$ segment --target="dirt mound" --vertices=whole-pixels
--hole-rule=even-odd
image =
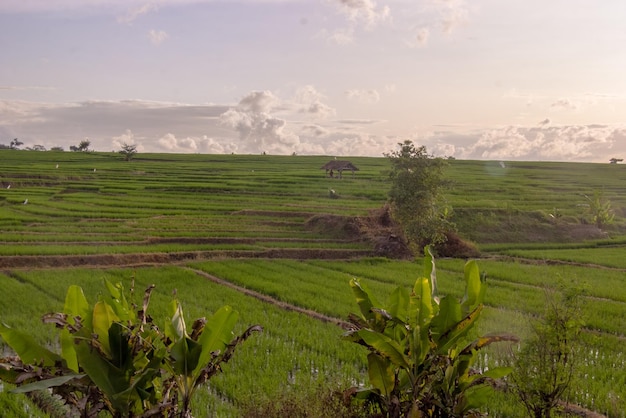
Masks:
[[[412,254],[405,240],[401,230],[391,217],[389,205],[372,211],[366,217],[350,217],[326,214],[313,216],[306,221],[306,227],[316,232],[332,236],[338,239],[370,242],[373,246],[375,255],[389,258],[400,259],[412,258]]]
[[[472,258],[480,257],[480,252],[476,246],[471,243],[464,240],[457,234],[454,232],[446,232],[446,240],[444,243],[436,245],[434,249],[438,257]]]

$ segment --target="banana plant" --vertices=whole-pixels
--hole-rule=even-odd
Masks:
[[[123,286],[104,280],[109,295],[100,297],[94,305],[90,306],[80,286],[70,286],[67,292],[63,312],[44,315],[43,320],[60,328],[61,353],[57,354],[37,344],[33,338],[0,323],[0,335],[19,357],[0,359],[0,378],[18,386],[13,392],[28,392],[36,390],[49,389],[60,396],[77,413],[85,417],[96,417],[102,411],[107,411],[114,417],[137,417],[166,416],[191,417],[191,397],[197,387],[221,370],[220,365],[231,358],[237,345],[244,341],[255,331],[261,331],[261,326],[253,326],[237,337],[232,333],[239,315],[228,306],[221,308],[208,321],[202,318],[195,321],[191,335],[187,334],[182,308],[178,300],[172,300],[172,317],[161,332],[146,312],[154,285],[148,287],[144,294],[142,308],[136,312],[126,298]]]
[[[506,334],[488,335],[465,344],[464,339],[477,320],[483,308],[486,285],[474,260],[466,263],[464,271],[466,285],[464,297],[460,300],[450,295],[440,297],[438,293],[435,261],[430,249],[425,247],[424,272],[416,281],[411,292],[402,287],[396,288],[389,297],[387,304],[382,306],[357,279],[351,279],[350,284],[360,310],[360,315],[350,314],[349,319],[353,327],[342,338],[367,347],[369,351],[367,358],[370,388],[350,391],[358,398],[365,399],[387,417],[454,417],[479,416],[479,408],[487,399],[491,387],[488,383],[509,373],[510,368],[494,368],[482,374],[472,369],[478,350],[496,341],[517,341],[516,337]]]

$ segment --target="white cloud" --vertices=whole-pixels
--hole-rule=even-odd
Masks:
[[[552,109],[559,110],[576,110],[579,108],[579,104],[578,104],[567,98],[563,98],[557,100],[550,105],[551,110]]]
[[[120,23],[130,24],[139,17],[148,13],[154,11],[158,10],[158,5],[154,2],[148,2],[141,5],[128,10],[125,14],[117,18],[117,22]]]
[[[436,0],[436,2],[439,7],[441,18],[440,24],[444,33],[449,34],[456,30],[461,25],[467,22],[469,13],[464,0]]]
[[[122,143],[135,144],[143,152],[208,153],[235,153],[258,154],[264,152],[287,155],[295,152],[302,154],[361,156],[379,156],[396,148],[396,144],[407,137],[427,146],[429,151],[439,156],[452,156],[462,159],[588,161],[607,161],[612,157],[623,157],[626,153],[626,127],[615,125],[556,125],[546,119],[530,127],[510,126],[494,129],[475,129],[469,132],[464,126],[440,126],[443,130],[420,135],[406,134],[402,137],[373,135],[374,126],[382,121],[374,119],[303,119],[302,109],[307,109],[307,104],[322,101],[325,97],[310,85],[299,90],[291,102],[285,102],[269,91],[255,91],[243,97],[238,105],[229,107],[222,105],[187,105],[133,100],[121,101],[93,101],[55,105],[14,101],[0,101],[0,138],[18,138],[28,146],[40,144],[49,149],[58,145],[66,149],[88,136],[94,149],[100,151],[119,150]]]
[[[150,30],[148,34],[149,38],[152,43],[153,44],[157,46],[159,45],[166,40],[169,36],[165,31],[162,31]]]
[[[362,103],[371,104],[377,103],[380,99],[380,95],[377,90],[373,89],[352,89],[345,92],[345,93],[348,98],[357,100]]]
[[[265,152],[283,154],[295,151],[300,142],[298,136],[286,129],[287,121],[269,114],[273,107],[279,104],[279,99],[268,91],[253,91],[242,99],[237,106],[229,109],[219,116],[221,124],[233,128],[238,134],[243,152],[258,153]]]
[[[177,138],[173,133],[168,133],[162,137],[158,140],[158,144],[162,147],[169,152],[195,153],[199,149],[195,139],[190,137],[182,138]]]
[[[539,127],[516,127],[512,126],[483,132],[475,143],[461,150],[459,157],[464,158],[511,160],[544,160],[577,161],[595,161],[607,159],[609,154],[613,152],[616,144],[622,144],[626,136],[626,128],[601,125],[546,126]]]
[[[339,45],[343,46],[353,44],[355,39],[354,30],[351,28],[341,28],[343,29],[338,29],[329,34],[327,31],[322,31],[322,36],[330,42]]]
[[[112,139],[112,145],[114,150],[118,150],[122,148],[123,145],[137,145],[137,151],[141,152],[145,150],[144,146],[141,144],[136,142],[134,135],[130,129],[127,129],[124,133],[118,136],[114,136]]]
[[[295,92],[294,101],[300,113],[304,113],[315,118],[325,119],[336,114],[336,110],[321,101],[326,98],[311,85],[307,85],[300,88]]]
[[[329,130],[321,126],[317,125],[306,125],[302,127],[301,132],[302,135],[305,136],[321,137],[329,134]]]
[[[390,19],[391,15],[389,6],[378,6],[375,0],[335,0],[341,12],[345,14],[351,21],[364,24],[366,28],[372,28],[380,23]]]

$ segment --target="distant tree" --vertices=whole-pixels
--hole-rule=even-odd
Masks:
[[[123,143],[119,152],[120,154],[124,156],[125,161],[129,161],[136,155],[137,151],[137,145]]]
[[[391,189],[388,194],[392,210],[392,215],[402,227],[409,243],[420,251],[425,245],[446,242],[445,233],[453,228],[446,215],[447,211],[441,200],[441,191],[447,183],[443,178],[443,170],[447,163],[441,158],[436,158],[428,153],[424,146],[416,147],[411,140],[407,140],[402,143],[398,143],[399,150],[385,154],[391,164],[390,178],[391,182]]]
[[[13,149],[19,149],[20,146],[23,145],[23,142],[18,140],[18,138],[14,138],[11,142],[10,144],[10,148]]]
[[[28,147],[27,150],[36,151],[46,151],[46,150],[45,146],[41,145],[38,144],[31,147]]]
[[[64,151],[63,147],[57,146],[55,146],[50,148],[50,151],[55,151],[62,152]]]
[[[621,162],[624,160],[620,158],[612,158],[609,160],[611,164],[618,164],[616,163]]]
[[[70,150],[76,152],[89,152],[90,141],[86,139],[86,140],[81,141],[78,146],[70,146]]]

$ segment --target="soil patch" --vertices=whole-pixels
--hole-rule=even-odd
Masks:
[[[379,209],[373,210],[365,217],[350,217],[326,214],[312,216],[306,222],[306,227],[311,230],[340,239],[368,242],[372,245],[375,255],[395,259],[408,259],[413,256],[399,226],[392,219],[389,206],[386,205]]]
[[[350,259],[375,256],[374,252],[370,250],[324,249],[289,249],[272,249],[261,251],[200,251],[165,253],[106,254],[74,256],[0,256],[0,269],[21,268],[19,269],[40,268],[95,267],[111,267],[153,265],[173,264],[191,261],[234,258],[261,258],[316,259]]]

